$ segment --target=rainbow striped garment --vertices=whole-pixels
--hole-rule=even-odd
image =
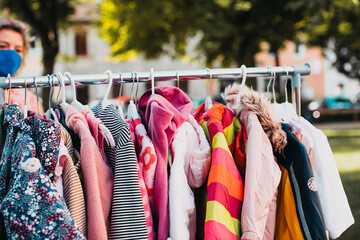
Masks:
[[[204,239],[240,239],[241,233],[240,226],[241,212],[244,194],[244,186],[243,179],[240,172],[244,172],[246,158],[245,157],[246,134],[237,117],[227,108],[223,105],[218,103],[214,103],[212,108],[204,113],[204,104],[200,105],[194,112],[194,116],[203,128],[212,148],[212,161],[207,182],[207,190],[206,213],[204,229]]]

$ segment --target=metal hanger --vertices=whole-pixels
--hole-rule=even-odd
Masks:
[[[121,118],[124,119],[124,114],[122,106],[122,101],[121,99],[122,95],[123,81],[123,77],[121,72],[119,72],[120,79],[120,83],[119,98],[119,105],[118,107]]]
[[[37,104],[38,114],[40,114],[39,100],[38,93],[38,88],[37,84],[36,77],[33,77],[34,81],[35,88],[36,90],[36,94]]]
[[[27,103],[27,77],[25,77],[24,86],[25,91],[24,94],[24,98],[25,96],[23,111],[24,119],[27,118],[28,114]]]

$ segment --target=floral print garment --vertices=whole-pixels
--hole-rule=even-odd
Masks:
[[[39,117],[34,114],[25,120],[19,118],[21,110],[19,106],[10,105],[5,114],[5,118],[9,124],[9,132],[13,134],[17,128],[18,134],[7,135],[7,143],[13,142],[12,147],[5,145],[1,164],[6,165],[6,160],[11,161],[11,169],[10,178],[7,179],[8,185],[8,190],[5,197],[1,202],[0,209],[8,239],[85,239],[83,235],[72,219],[64,201],[60,196],[51,180],[53,176],[60,143],[52,141],[60,136],[60,128],[53,123],[42,121]],[[4,172],[0,172],[1,177]],[[17,121],[11,121],[15,118]],[[6,158],[3,156],[12,156]]]

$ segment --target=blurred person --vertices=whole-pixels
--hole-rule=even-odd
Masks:
[[[7,77],[9,73],[13,77],[18,75],[19,70],[24,66],[29,47],[29,43],[26,34],[26,26],[23,22],[8,19],[0,18],[0,77]],[[17,104],[23,108],[25,101],[25,96],[24,89],[10,89],[10,101],[8,101],[9,95],[9,90],[5,90],[5,102],[9,102],[9,104]],[[32,110],[38,112],[37,101],[37,97],[31,90],[27,90],[26,99],[26,103],[28,110]],[[39,99],[39,110],[41,115],[44,112],[42,104]]]

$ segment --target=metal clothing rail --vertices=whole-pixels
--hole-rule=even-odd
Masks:
[[[113,83],[128,82],[133,82],[135,77],[140,82],[144,82],[151,81],[151,73],[155,81],[188,80],[208,79],[210,76],[214,79],[218,79],[241,78],[243,75],[243,68],[219,68],[217,69],[180,70],[144,72],[114,72],[112,75],[113,79]],[[270,77],[274,73],[278,76],[284,76],[288,75],[297,78],[301,75],[302,76],[309,75],[311,72],[310,66],[307,62],[305,65],[268,67],[250,67],[245,69],[247,77]],[[60,82],[55,74],[52,75],[33,77],[18,77],[14,78],[0,77],[0,88],[5,89],[9,89],[11,83],[11,88],[24,88],[26,84],[27,88],[59,86]],[[107,84],[108,82],[108,74],[104,73],[100,74],[92,74],[72,75],[72,78],[77,86]],[[292,85],[293,89],[293,102],[296,102],[297,113],[300,115],[300,80],[298,83]],[[64,80],[65,85],[70,85],[71,81],[65,75]]]

